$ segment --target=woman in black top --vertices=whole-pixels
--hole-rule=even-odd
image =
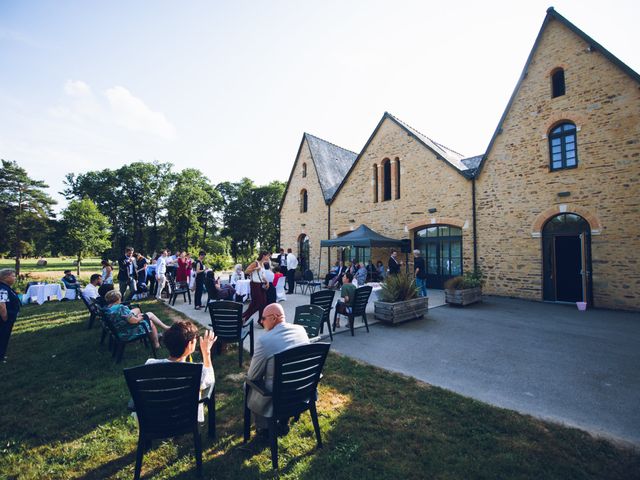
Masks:
[[[202,307],[202,302],[201,298],[203,293],[205,278],[205,267],[203,261],[206,253],[204,251],[200,251],[197,260],[193,263],[192,268],[195,274],[195,292],[194,299],[195,309],[200,310]]]
[[[6,353],[13,326],[16,320],[21,307],[21,303],[16,293],[12,288],[16,280],[16,272],[12,269],[2,269],[0,272],[0,362],[6,362]]]

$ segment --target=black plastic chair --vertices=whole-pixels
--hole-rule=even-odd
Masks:
[[[316,305],[302,305],[295,308],[294,324],[303,326],[309,338],[318,340],[323,321],[324,313],[324,309]]]
[[[169,275],[168,280],[170,286],[171,292],[169,299],[169,304],[174,306],[178,295],[181,294],[183,295],[183,301],[187,303],[187,296],[188,298],[188,303],[191,304],[191,297],[189,288],[187,284],[181,284],[179,287],[175,280],[175,277]]]
[[[304,294],[306,288],[308,283],[308,281],[305,277],[306,272],[302,272],[301,278],[300,279],[296,279],[294,285],[294,292],[295,294],[295,289],[300,288],[300,294]]]
[[[129,339],[125,339],[120,336],[112,316],[105,311],[101,316],[103,323],[103,325],[110,334],[109,349],[112,350],[112,357],[114,357],[116,363],[121,363],[126,345],[133,342],[142,342],[146,347],[150,345],[151,351],[154,358],[157,358],[157,352],[155,347],[152,342],[147,342],[148,336],[146,333],[140,333]],[[101,344],[105,335],[103,331],[101,342]]]
[[[243,347],[244,341],[249,335],[250,345],[250,354],[253,355],[254,351],[254,328],[252,318],[243,324],[242,318],[243,306],[241,303],[224,300],[212,302],[209,306],[209,311],[212,328],[218,338],[217,349],[219,354],[221,350],[221,342],[228,343],[238,343],[239,348],[239,364],[242,368],[243,360]],[[248,327],[244,333],[242,329]]]
[[[268,420],[272,464],[274,469],[278,468],[277,420],[285,421],[306,411],[310,412],[315,432],[318,447],[322,448],[322,442],[316,407],[317,387],[330,346],[328,343],[315,343],[292,348],[274,355],[274,374],[273,389],[270,393],[262,386],[250,380],[246,380],[245,387],[244,414],[244,440],[245,444],[250,438],[251,411],[248,406],[248,393],[252,388],[264,396],[271,396],[273,407],[273,414]]]
[[[372,291],[372,286],[363,286],[356,289],[353,305],[351,311],[351,313],[345,314],[348,318],[351,335],[354,336],[354,322],[356,317],[362,317],[367,331],[369,333],[368,320],[367,322],[366,310],[367,304]],[[336,312],[334,319],[333,328],[335,332],[335,326],[338,313]]]
[[[321,289],[322,283],[316,280],[312,271],[308,269],[304,273],[303,278],[306,283],[304,285],[307,293],[312,293],[317,289]]]
[[[139,480],[144,452],[150,448],[152,440],[169,438],[185,434],[193,434],[198,475],[202,473],[202,451],[201,440],[197,421],[202,364],[168,362],[141,366],[125,369],[124,373],[135,407],[139,428],[139,434],[134,479]]]
[[[331,326],[330,313],[333,307],[333,302],[335,295],[335,290],[326,289],[311,293],[310,304],[312,305],[316,305],[324,309],[323,319],[320,328],[320,334],[324,333],[323,332],[325,322],[329,332],[331,340],[333,340],[333,335]]]
[[[96,319],[100,313],[98,305],[96,305],[93,299],[87,300],[83,294],[83,290],[80,290],[80,297],[85,305],[89,312],[88,327],[86,328],[91,329]]]

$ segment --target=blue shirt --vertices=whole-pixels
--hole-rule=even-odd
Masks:
[[[14,290],[8,285],[0,281],[0,303],[5,303],[7,310],[7,321],[15,321],[17,317],[20,310],[21,304],[20,300]]]

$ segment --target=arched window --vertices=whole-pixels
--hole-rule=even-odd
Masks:
[[[552,85],[552,98],[554,98],[565,95],[565,80],[564,71],[562,68],[558,68],[553,71],[551,75]]]
[[[307,165],[308,164],[304,163],[302,165],[302,176],[303,178],[307,176]]]
[[[396,158],[396,188],[396,199],[400,199],[401,195],[401,192],[400,188],[401,184],[401,178],[400,180],[401,175],[400,162],[399,158]]]
[[[307,189],[303,189],[300,194],[300,212],[303,213],[307,212],[308,208],[308,194],[306,190]]]
[[[391,164],[389,158],[383,160],[382,165],[383,169],[382,176],[383,176],[382,181],[382,201],[386,201],[391,200]]]
[[[558,125],[552,129],[549,135],[550,161],[550,170],[556,170],[577,167],[578,160],[577,153],[577,144],[576,127],[574,123],[570,122],[566,122]]]
[[[309,237],[305,234],[301,234],[298,238],[298,260],[301,268],[304,272],[308,268],[310,259],[310,241]]]
[[[374,163],[373,168],[372,176],[373,194],[373,202],[376,203],[378,202],[378,165]]]

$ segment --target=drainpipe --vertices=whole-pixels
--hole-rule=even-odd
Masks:
[[[475,175],[472,179],[472,210],[473,232],[473,257],[474,271],[478,271],[477,246],[477,240],[476,205],[476,182]]]
[[[330,204],[327,205],[328,213],[327,234],[327,239],[330,240],[331,238],[331,215]],[[331,268],[330,251],[330,247],[327,247],[327,264],[329,270]],[[318,272],[319,277],[320,276],[320,272]]]

